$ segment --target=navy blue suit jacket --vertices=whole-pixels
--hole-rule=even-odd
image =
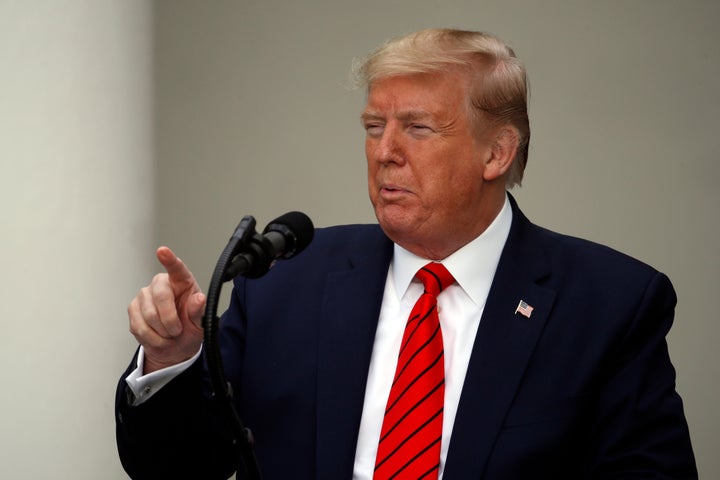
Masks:
[[[513,223],[488,298],[475,342],[452,434],[444,475],[444,480],[485,479],[697,478],[682,401],[675,391],[675,376],[664,340],[672,322],[676,297],[668,278],[650,267],[606,247],[547,231],[528,222],[513,200]],[[393,244],[376,225],[320,228],[307,251],[290,260],[279,262],[263,279],[236,281],[230,306],[222,321],[221,341],[226,373],[233,385],[240,415],[255,434],[257,458],[265,479],[350,479],[373,341]],[[133,478],[226,478],[236,465],[224,418],[217,418],[200,361],[143,405],[128,407],[124,379],[119,384],[117,400],[117,436],[122,463]],[[514,312],[521,299],[534,308],[529,318]]]

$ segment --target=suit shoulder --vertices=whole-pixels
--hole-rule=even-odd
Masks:
[[[601,324],[606,326],[615,323],[623,332],[629,321],[635,321],[639,311],[651,311],[655,312],[647,318],[660,315],[659,311],[668,311],[674,307],[677,297],[671,281],[667,276],[648,264],[610,247],[589,240],[562,234],[537,227],[537,238],[542,244],[541,248],[549,265],[549,275],[542,281],[544,285],[556,291],[558,296],[557,305],[571,305],[574,310],[582,309],[596,312]]]
[[[322,249],[327,252],[329,248],[332,251],[339,251],[346,250],[353,251],[377,248],[381,245],[387,244],[390,240],[385,235],[379,225],[375,224],[352,224],[348,225],[340,225],[318,228],[315,231],[315,235],[311,245],[307,248],[313,250]]]
[[[520,246],[521,252],[527,254],[529,258],[545,257],[553,267],[588,274],[596,273],[602,277],[617,275],[633,275],[637,281],[637,275],[647,278],[656,276],[660,273],[654,268],[646,263],[610,247],[593,241],[553,231],[534,224],[523,214],[514,198],[510,196],[514,216],[509,239],[514,246]]]
[[[316,286],[325,282],[326,277],[330,272],[344,271],[360,265],[386,271],[392,256],[393,244],[384,234],[378,225],[368,224],[356,224],[316,228],[313,239],[306,249],[290,259],[276,262],[267,274],[250,282],[241,277],[236,278],[235,283],[242,291],[243,285],[252,283],[256,288],[275,291],[292,289],[296,291],[301,291],[297,288],[300,282],[303,286]]]
[[[606,245],[585,239],[552,231],[541,227],[533,226],[544,240],[543,244],[546,253],[555,265],[560,264],[577,271],[584,272],[588,275],[595,274],[601,277],[614,276],[612,277],[626,276],[638,280],[642,278],[646,281],[658,276],[667,278],[654,267],[640,260]]]
[[[304,275],[311,271],[319,275],[323,272],[345,268],[350,265],[366,262],[389,262],[392,254],[392,243],[377,224],[353,224],[316,228],[313,239],[304,252],[300,253],[288,261],[279,262],[273,270],[288,272],[293,272],[298,269],[305,271]]]

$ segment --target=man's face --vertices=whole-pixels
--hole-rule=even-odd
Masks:
[[[488,200],[490,196],[484,179],[485,161],[491,157],[490,142],[476,139],[470,128],[466,104],[467,81],[462,75],[442,73],[395,76],[376,81],[370,88],[367,105],[361,117],[366,133],[365,147],[368,166],[369,195],[380,225],[392,240],[416,254],[433,259],[442,259],[482,233],[497,212],[489,212]]]

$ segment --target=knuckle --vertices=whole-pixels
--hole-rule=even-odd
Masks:
[[[181,334],[182,330],[181,323],[177,315],[168,315],[170,316],[161,317],[160,321],[168,337],[175,337]]]
[[[130,321],[129,331],[141,345],[145,345],[148,335],[148,331],[147,327],[137,322]]]
[[[166,304],[174,303],[174,297],[171,290],[165,288],[161,288],[153,291],[153,298],[156,303],[165,305]]]
[[[157,323],[158,319],[159,319],[159,315],[156,309],[151,305],[146,305],[141,308],[141,317],[147,322],[152,324]]]
[[[159,273],[155,274],[151,282],[151,285],[166,283],[168,282],[168,274],[163,272],[164,273]]]
[[[167,274],[164,279],[156,282],[154,281],[151,285],[148,293],[152,299],[153,303],[160,304],[174,303],[175,297],[172,289],[167,279]]]
[[[151,330],[147,323],[137,316],[130,317],[129,328],[130,332],[138,339],[148,337]]]
[[[127,309],[127,313],[129,318],[132,319],[132,317],[136,315],[139,310],[139,301],[137,297],[135,297],[128,305]]]
[[[168,340],[160,336],[156,332],[146,325],[142,324],[131,327],[131,333],[142,346],[156,351],[166,349],[168,345]]]

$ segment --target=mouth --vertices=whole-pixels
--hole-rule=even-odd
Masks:
[[[381,197],[387,200],[397,199],[398,198],[411,193],[408,189],[402,187],[394,184],[384,184],[380,186],[379,192]]]
[[[384,191],[407,191],[407,189],[397,184],[389,183],[381,183],[380,185],[380,189]]]

